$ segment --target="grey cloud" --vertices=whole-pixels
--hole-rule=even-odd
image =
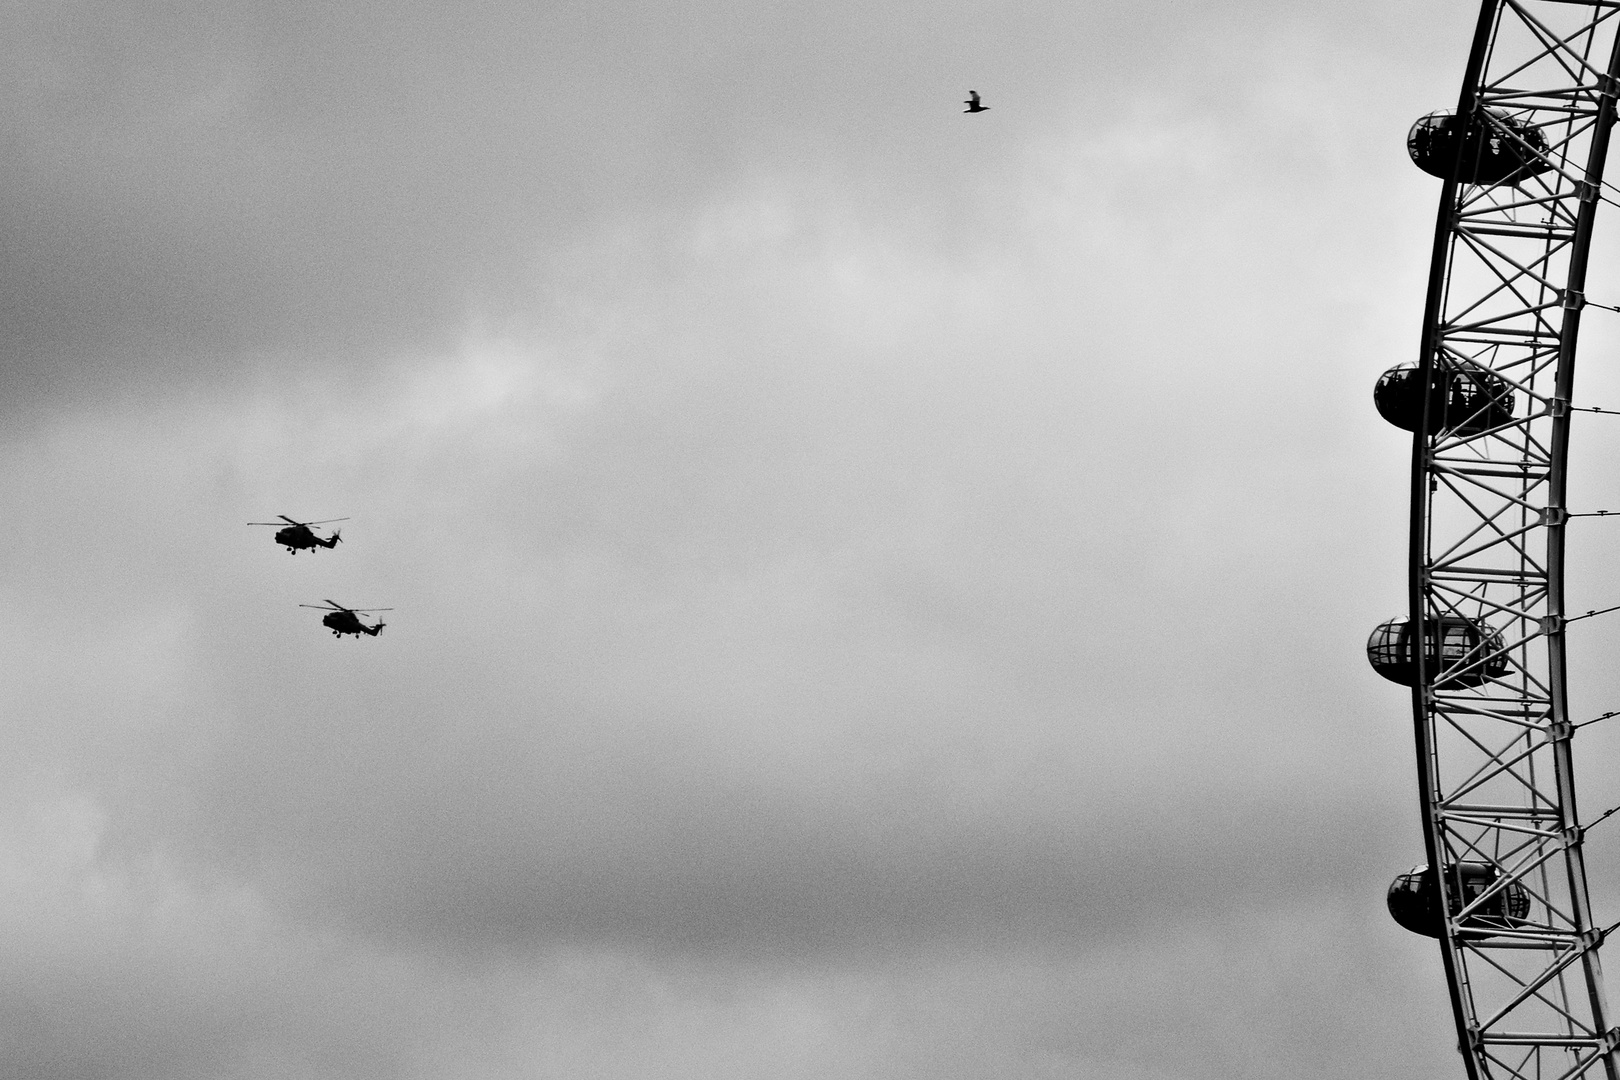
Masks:
[[[1046,138],[1081,97],[1097,117],[1128,111],[1141,98],[1117,88],[1154,55],[1155,26],[1184,72],[1149,93],[1190,92],[1190,80],[1223,64],[1190,51],[1203,23],[1172,7],[1117,12],[1032,9],[1016,20],[986,19],[978,7],[936,8],[925,26],[897,10],[857,4],[845,12],[620,5],[483,6],[470,11],[418,5],[141,6],[17,8],[5,56],[10,76],[6,181],[3,354],[8,403],[152,392],[153,386],[240,384],[270,369],[291,376],[443,350],[471,311],[506,316],[567,300],[551,277],[550,255],[631,213],[684,214],[757,171],[794,171],[889,213],[930,215],[929,227],[949,237],[956,196],[971,181],[961,154],[979,168],[1013,149],[1012,137]],[[984,76],[1007,86],[1006,123],[975,132],[978,147],[964,146],[951,102],[961,81]],[[1124,50],[1081,51],[1092,35],[1121,33],[1130,24]]]

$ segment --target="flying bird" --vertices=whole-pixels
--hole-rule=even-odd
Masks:
[[[969,106],[963,113],[976,113],[984,111],[988,111],[989,107],[980,104],[980,94],[975,90],[969,90],[970,98],[963,102]]]

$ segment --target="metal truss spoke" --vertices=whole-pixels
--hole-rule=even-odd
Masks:
[[[1537,113],[1563,114],[1567,117],[1590,116],[1594,110],[1592,99],[1583,87],[1568,87],[1561,89],[1531,90],[1519,90],[1497,87],[1481,93],[1479,99],[1482,105],[1505,106],[1533,109]],[[1567,119],[1555,119],[1537,126],[1543,129],[1567,122]],[[1567,101],[1578,104],[1563,104]]]
[[[1585,1058],[1580,1057],[1578,1048],[1543,1046],[1538,1045],[1530,1049],[1520,1067],[1516,1068],[1488,1051],[1482,1051],[1482,1058],[1506,1071],[1506,1075],[1499,1071],[1493,1071],[1486,1074],[1492,1080],[1579,1080],[1589,1072],[1592,1066],[1602,1060],[1602,1050],[1595,1049]],[[1542,1050],[1559,1050],[1576,1055],[1576,1065],[1555,1077],[1543,1075],[1540,1059]],[[1536,1070],[1533,1074],[1522,1070],[1528,1065],[1531,1058],[1536,1060]],[[1550,0],[1550,2],[1569,2],[1569,0]]]
[[[1569,46],[1570,42],[1584,35],[1590,37],[1601,24],[1611,17],[1612,13],[1600,15],[1565,38],[1561,38],[1532,15],[1516,0],[1506,0],[1505,8],[1513,11],[1544,47],[1542,51],[1500,77],[1503,82],[1527,70],[1543,58],[1553,57],[1573,81],[1580,85],[1584,82],[1583,75],[1601,81],[1606,74],[1592,65],[1586,58],[1586,50],[1576,51]],[[1574,61],[1577,67],[1572,67],[1564,61],[1566,57]]]
[[[1503,643],[1502,648],[1492,649],[1487,653],[1484,643],[1468,652],[1468,657],[1481,656],[1471,660],[1466,668],[1454,664],[1443,672],[1446,682],[1456,682],[1461,675],[1482,675],[1482,672],[1474,672],[1473,668],[1491,661],[1502,661],[1518,670],[1527,687],[1534,687],[1548,698],[1552,698],[1552,691],[1540,683],[1535,674],[1513,656],[1516,650],[1543,635],[1537,619],[1537,630],[1524,631],[1524,635],[1511,643]],[[1510,690],[1518,690],[1507,678],[1507,671],[1480,686],[1489,685]],[[1462,691],[1447,687],[1438,676],[1435,682],[1435,693],[1452,693],[1457,696]],[[1463,683],[1464,687],[1474,690],[1468,683]]]
[[[1503,361],[1490,366],[1490,370],[1499,374],[1510,371],[1541,358],[1549,359],[1549,364],[1533,368],[1532,375],[1540,374],[1544,367],[1552,367],[1556,361],[1559,345],[1557,335],[1539,334],[1525,335],[1533,340],[1507,341],[1494,337],[1478,337],[1468,334],[1442,333],[1440,339],[1443,345],[1462,344],[1476,344],[1490,349],[1511,348],[1525,351],[1524,359]],[[1539,345],[1535,342],[1537,338],[1547,340],[1547,344]],[[1545,394],[1536,396],[1546,399]]]
[[[1507,0],[1502,9],[1512,11],[1543,47],[1541,51],[1495,79],[1497,86],[1527,71],[1542,59],[1552,58],[1577,85],[1584,84],[1583,75],[1601,79],[1604,73],[1592,66],[1587,58],[1594,32],[1610,16],[1602,14],[1565,37],[1561,37],[1533,16],[1516,0]],[[1586,47],[1578,50],[1569,43],[1583,37],[1587,39]]]
[[[1505,887],[1510,879],[1516,879],[1535,896],[1535,889],[1525,885],[1522,880],[1560,850],[1560,846],[1548,844],[1543,837],[1515,838],[1513,842],[1503,851],[1501,831],[1495,826],[1475,826],[1480,835],[1471,840],[1462,830],[1451,827],[1451,818],[1444,821],[1447,835],[1460,841],[1465,854],[1469,851],[1504,871],[1504,877],[1467,904],[1462,906],[1457,913],[1460,918],[1474,913],[1490,898]],[[1533,857],[1516,867],[1509,867],[1510,860],[1525,852],[1530,852]],[[1481,845],[1486,838],[1493,842],[1496,850],[1488,851]],[[1554,910],[1547,896],[1537,896],[1550,910]]]
[[[1544,289],[1552,288],[1547,279],[1530,267],[1522,266],[1476,234],[1459,230],[1458,237],[1478,260],[1478,264],[1491,271],[1501,283],[1459,311],[1450,312],[1442,328],[1445,333],[1479,331],[1510,321],[1535,311],[1542,306],[1522,291],[1520,285],[1527,280]],[[1509,293],[1525,306],[1521,310],[1468,323],[1460,321],[1504,293]],[[1557,329],[1544,320],[1537,319],[1543,332],[1550,336],[1557,333]],[[1498,267],[1500,262],[1518,273],[1506,274]]]
[[[1543,636],[1542,632],[1538,629],[1479,659],[1467,669],[1452,674],[1452,678],[1465,673],[1472,674],[1471,668],[1477,668],[1491,660],[1501,658],[1518,673],[1525,683],[1551,696],[1551,689],[1542,683],[1540,679],[1521,662],[1517,655],[1518,650],[1533,640]],[[1492,681],[1501,684],[1508,685],[1503,677],[1494,677]]]
[[[1579,1059],[1576,1066],[1560,1076],[1555,1080],[1578,1080],[1588,1074],[1594,1065],[1598,1064],[1604,1058],[1606,1053],[1602,1047],[1595,1049],[1583,1059]]]
[[[1568,172],[1569,159],[1562,151],[1593,128],[1596,122],[1596,108],[1590,108],[1583,111],[1567,110],[1573,115],[1547,126],[1565,126],[1569,128],[1558,141],[1550,143],[1544,152],[1517,134],[1486,115],[1492,127],[1510,140],[1530,157],[1539,158],[1550,166],[1549,172],[1566,182],[1568,188],[1547,186],[1542,174],[1535,179],[1552,198],[1562,201],[1576,201],[1582,180]],[[1577,125],[1576,117],[1583,121]]]
[[[1502,345],[1498,343],[1490,343],[1488,348],[1472,353],[1451,347],[1451,342],[1458,339],[1447,337],[1440,342],[1440,350],[1454,364],[1493,374],[1507,382],[1515,389],[1527,393],[1531,392],[1528,382],[1516,381],[1514,376],[1503,374],[1524,361],[1542,361],[1532,367],[1531,376],[1550,369],[1556,364],[1558,356],[1557,349],[1534,349],[1521,361],[1500,361]],[[1489,356],[1491,363],[1480,359]]]
[[[1560,833],[1543,829],[1510,824],[1489,816],[1465,814],[1451,814],[1446,817],[1448,822],[1474,826],[1499,832],[1506,832],[1547,841],[1555,840],[1560,837]]]
[[[1510,772],[1511,768],[1543,747],[1532,744],[1510,758],[1503,760],[1499,754],[1489,754],[1487,760],[1462,782],[1461,786],[1453,788],[1440,801],[1441,809],[1449,811],[1449,805],[1458,799],[1478,789],[1490,781]],[[1517,744],[1522,735],[1516,735],[1513,746]],[[1448,722],[1454,723],[1448,717]]]
[[[1448,597],[1457,601],[1477,604],[1484,610],[1518,620],[1540,622],[1535,610],[1545,596],[1545,575],[1528,570],[1498,571],[1487,568],[1448,569],[1428,573],[1428,589],[1433,595],[1432,599],[1440,599],[1455,612],[1461,613]],[[1494,598],[1484,592],[1493,584],[1511,584],[1517,587],[1518,607]]]
[[[1558,806],[1556,796],[1550,796],[1539,790],[1531,778],[1521,775],[1518,770],[1511,766],[1505,766],[1502,771],[1521,786],[1528,794],[1531,806],[1539,801],[1551,806]],[[1491,751],[1470,732],[1447,719],[1448,723],[1455,732],[1474,745],[1480,752],[1488,758],[1492,757]]]
[[[1563,1017],[1571,1033],[1580,1032],[1584,1037],[1591,1038],[1596,1034],[1571,1013],[1566,1002],[1555,1001],[1540,992],[1562,969],[1560,962],[1563,958],[1562,952],[1548,967],[1552,972],[1552,976],[1522,998],[1514,1007],[1516,1009],[1533,998]],[[1535,980],[1522,978],[1489,955],[1482,943],[1469,942],[1467,951],[1504,976],[1523,991]],[[1571,959],[1578,959],[1583,951],[1577,947],[1565,951]],[[1494,1026],[1505,1018],[1505,1014],[1493,1018],[1490,1024],[1480,1024],[1482,1029]]]
[[[1502,824],[1504,818],[1535,820],[1564,816],[1555,801],[1543,795],[1534,788],[1532,779],[1522,776],[1515,770],[1527,759],[1549,748],[1545,741],[1526,738],[1527,732],[1514,732],[1510,742],[1500,750],[1492,751],[1481,745],[1480,751],[1485,760],[1469,775],[1437,797],[1437,809],[1451,820],[1466,821],[1482,828],[1504,828],[1555,839],[1559,834],[1541,829],[1528,829]],[[1480,805],[1460,801],[1491,782],[1503,778],[1516,782],[1530,798],[1525,804]],[[1466,731],[1448,720],[1461,735]],[[1509,753],[1519,747],[1519,753]]]
[[[1453,313],[1446,325],[1448,332],[1476,331],[1495,325],[1507,323],[1533,315],[1548,335],[1556,333],[1556,329],[1551,322],[1541,317],[1541,313],[1550,310],[1559,310],[1560,306],[1557,299],[1536,300],[1524,295],[1516,285],[1523,277],[1540,282],[1534,271],[1526,270],[1519,274],[1506,275],[1486,259],[1480,261],[1494,272],[1503,284],[1462,311]],[[1489,318],[1469,323],[1460,321],[1463,317],[1505,292],[1509,292],[1525,306],[1518,309],[1494,313]],[[1481,230],[1469,230],[1466,234],[1471,240],[1483,235],[1502,235]]]
[[[1452,347],[1453,342],[1473,343],[1470,338],[1448,335],[1441,343],[1442,353],[1455,364],[1474,367],[1487,372],[1506,383],[1512,390],[1525,394],[1528,400],[1541,402],[1543,415],[1550,411],[1553,398],[1535,391],[1532,386],[1536,378],[1555,366],[1558,356],[1558,349],[1536,349],[1520,360],[1511,360],[1490,365],[1479,363],[1475,358]],[[1531,367],[1522,380],[1509,373],[1516,368],[1528,363]],[[1500,351],[1501,343],[1491,341],[1486,351],[1494,353]],[[1526,417],[1526,422],[1535,418],[1536,413]]]
[[[1564,116],[1548,124],[1539,125],[1537,130],[1560,127],[1567,128],[1559,141],[1550,141],[1542,159],[1552,164],[1554,173],[1569,181],[1572,195],[1579,190],[1580,178],[1572,177],[1564,171],[1569,159],[1563,151],[1583,135],[1587,134],[1596,123],[1598,115],[1598,105],[1595,100],[1583,108],[1567,107],[1547,109],[1538,106],[1538,111],[1564,112]],[[1518,146],[1535,154],[1538,150],[1521,136],[1492,119],[1492,127],[1513,139]],[[1492,103],[1490,96],[1482,96],[1481,105]]]
[[[1460,194],[1452,211],[1456,216],[1457,227],[1462,228],[1470,221],[1491,222],[1524,228],[1573,229],[1578,221],[1578,213],[1570,214],[1571,207],[1578,209],[1578,196],[1581,189],[1575,184],[1551,185],[1536,177],[1530,177],[1520,186],[1505,189],[1488,186],[1470,187]],[[1549,217],[1532,223],[1520,220],[1519,211],[1544,210]],[[1563,178],[1553,162],[1547,162],[1555,177]]]
[[[1508,777],[1519,784],[1528,800],[1527,807],[1536,807],[1538,803],[1551,808],[1559,805],[1555,795],[1549,795],[1539,789],[1532,778],[1523,775],[1516,769],[1515,764],[1503,764],[1500,774]],[[1496,760],[1495,755],[1469,731],[1448,718],[1447,722],[1453,731],[1474,745],[1487,759]],[[1437,810],[1444,811],[1444,803],[1453,800],[1459,793],[1453,793],[1452,798],[1437,797]]]
[[[1521,716],[1511,716],[1495,710],[1472,707],[1474,700],[1492,700],[1490,699],[1470,699],[1467,706],[1460,702],[1445,700],[1437,700],[1434,705],[1437,715],[1445,717],[1448,723],[1455,723],[1452,717],[1459,715],[1473,716],[1496,723],[1512,725],[1524,732],[1540,732],[1545,730],[1544,722],[1546,710],[1545,704],[1534,711],[1535,720],[1525,719]],[[1532,715],[1532,711],[1527,705],[1524,710],[1524,716]]]
[[[1437,808],[1448,813],[1463,812],[1466,805],[1457,802],[1491,780],[1507,775],[1528,789],[1529,782],[1513,771],[1515,765],[1545,746],[1533,744],[1522,754],[1507,758],[1503,756],[1526,734],[1521,731],[1513,734],[1513,743],[1494,753],[1480,744],[1479,748],[1485,760],[1475,771],[1437,798]],[[1467,735],[1467,730],[1449,715],[1445,722],[1460,734]],[[1539,809],[1532,804],[1521,812]],[[1498,813],[1484,816],[1502,816],[1502,811]],[[1549,801],[1548,806],[1557,805]]]
[[[1529,426],[1542,418],[1536,414],[1474,434],[1461,435],[1451,438],[1437,437],[1433,450],[1432,462],[1466,471],[1494,466],[1521,469],[1525,463],[1550,467],[1552,458],[1550,450],[1531,434]],[[1513,452],[1513,458],[1505,461],[1491,453],[1505,449]],[[1509,437],[1515,434],[1523,434],[1523,441],[1517,444]]]
[[[1537,1058],[1537,1072],[1533,1074],[1515,1070],[1487,1052],[1483,1056],[1499,1064],[1510,1071],[1510,1075],[1501,1080],[1578,1080],[1588,1074],[1593,1066],[1602,1060],[1604,1052],[1601,1047],[1594,1048],[1584,1057],[1580,1057],[1581,1051],[1579,1047],[1558,1046],[1533,1046],[1530,1056]],[[1544,1077],[1540,1069],[1540,1053],[1546,1049],[1561,1049],[1576,1056],[1576,1063],[1568,1070],[1555,1077]],[[1496,1075],[1492,1073],[1491,1080],[1496,1080]],[[1554,0],[1554,2],[1565,2],[1565,0]]]
[[[1579,949],[1571,949],[1562,954],[1537,977],[1529,981],[1519,993],[1487,1020],[1481,1022],[1481,1028],[1490,1028],[1495,1026],[1528,1000],[1535,998],[1546,1001],[1538,992],[1569,968],[1581,954]],[[1562,1008],[1558,1010],[1575,1023],[1575,1018]]]
[[[1465,466],[1461,463],[1454,464],[1444,460],[1435,460],[1431,466],[1431,472],[1445,484],[1447,488],[1461,500],[1473,507],[1449,478],[1456,477],[1498,498],[1512,502],[1526,509],[1539,513],[1542,507],[1513,494],[1499,489],[1481,480],[1479,476],[1502,476],[1502,473],[1486,473],[1471,465]],[[1545,479],[1545,473],[1537,477],[1536,487]],[[1518,476],[1528,479],[1521,471],[1506,475]]]
[[[1483,266],[1493,271],[1505,287],[1526,278],[1535,282],[1543,289],[1556,293],[1556,286],[1542,274],[1550,271],[1550,263],[1569,246],[1571,241],[1567,239],[1551,244],[1527,265],[1482,238],[1490,233],[1479,227],[1463,227],[1459,225],[1456,231],[1457,238],[1463,241]],[[1494,289],[1459,312],[1454,312],[1445,325],[1450,328],[1458,318],[1496,296],[1502,290]],[[1533,309],[1540,305],[1514,288],[1514,294],[1529,308]],[[1518,272],[1506,276],[1497,267],[1498,262]]]
[[[1433,459],[1438,462],[1464,467],[1497,464],[1515,465],[1530,460],[1549,465],[1552,457],[1533,433],[1533,427],[1545,415],[1534,412],[1488,426],[1464,427],[1469,424],[1484,425],[1489,418],[1484,414],[1491,406],[1485,405],[1478,410],[1459,419],[1449,433],[1438,434],[1433,444]],[[1513,390],[1513,385],[1508,379],[1497,379],[1493,371],[1488,375],[1502,384],[1502,389]],[[1511,454],[1511,460],[1502,462],[1504,452]]]
[[[1522,545],[1515,541],[1534,530],[1543,527],[1539,520],[1533,523],[1508,532],[1495,524],[1495,519],[1514,508],[1510,506],[1502,508],[1463,538],[1459,544],[1483,533],[1495,533],[1495,538],[1459,553],[1455,552],[1455,546],[1435,559],[1436,568],[1506,545],[1516,554],[1528,561],[1528,554]]]
[[[1521,292],[1515,283],[1527,278],[1543,289],[1555,292],[1559,290],[1543,273],[1548,272],[1523,265],[1496,246],[1481,238],[1476,231],[1458,229],[1456,236],[1479,257],[1480,263],[1497,275],[1502,285],[1455,314],[1445,324],[1448,329],[1468,329],[1487,324],[1459,325],[1456,320],[1476,309],[1506,289],[1510,290],[1526,307],[1527,311],[1536,309],[1541,306]],[[1533,265],[1544,266],[1570,245],[1567,240],[1550,247]],[[1498,262],[1518,272],[1506,276],[1497,266]],[[1497,262],[1485,257],[1481,252],[1494,256]],[[1549,333],[1557,332],[1547,323]]]
[[[1455,597],[1463,601],[1479,604],[1483,608],[1488,608],[1497,614],[1508,615],[1516,621],[1535,622],[1539,627],[1540,619],[1527,608],[1515,608],[1476,593],[1450,587],[1437,582],[1430,587],[1434,599],[1442,599],[1447,596]],[[1529,641],[1539,634],[1529,634],[1514,644],[1497,651],[1491,655],[1501,655],[1512,649]],[[1441,614],[1448,612],[1466,617],[1456,605],[1447,601]]]
[[[1544,227],[1553,228],[1562,227],[1571,228],[1575,226],[1576,218],[1568,214],[1565,204],[1570,201],[1566,195],[1559,193],[1550,193],[1542,196],[1529,195],[1508,201],[1490,201],[1482,209],[1476,210],[1460,208],[1458,212],[1459,221],[1467,221],[1477,216],[1481,220],[1490,220],[1492,215],[1524,209],[1545,209],[1551,215],[1563,215],[1566,225],[1554,226],[1549,223]],[[1513,189],[1517,195],[1520,189]]]
[[[1549,703],[1546,699],[1520,695],[1509,698],[1482,696],[1463,698],[1439,696],[1431,703],[1437,715],[1467,715],[1498,723],[1510,723],[1527,730],[1544,730]]]
[[[1561,933],[1572,938],[1578,936],[1580,929],[1575,915],[1554,903],[1546,888],[1538,889],[1521,878],[1519,883],[1533,899],[1540,902],[1547,912],[1549,917],[1548,929],[1556,933]],[[1534,866],[1526,867],[1526,875],[1531,870],[1538,869],[1554,857],[1563,853],[1563,847],[1548,847]],[[1556,918],[1565,929],[1553,926],[1551,921]]]
[[[1512,541],[1532,529],[1541,527],[1540,514],[1534,523],[1518,528],[1506,528],[1498,523],[1498,519],[1517,511],[1521,513],[1526,509],[1513,503],[1505,503],[1491,512],[1487,512],[1458,491],[1457,498],[1474,511],[1479,519],[1478,523],[1446,550],[1432,557],[1431,562],[1437,568],[1445,565],[1457,563],[1468,557]],[[1494,534],[1494,539],[1459,552],[1460,548],[1483,534]],[[1517,555],[1523,557],[1526,553],[1520,545],[1515,545]]]
[[[1437,439],[1435,446],[1436,452],[1474,451],[1474,461],[1490,461],[1489,450],[1499,443],[1514,447],[1508,438],[1512,433],[1524,431],[1526,424],[1532,421],[1533,417],[1513,419],[1479,430],[1464,432],[1461,425],[1467,425],[1480,420],[1490,406],[1486,406],[1462,419],[1454,435]]]
[[[1538,175],[1532,181],[1541,187],[1550,197],[1570,202],[1579,202],[1583,188],[1584,181],[1566,170],[1566,162],[1555,161],[1544,158],[1549,167],[1547,174]],[[1543,177],[1550,174],[1563,182],[1563,186],[1553,187]]]
[[[1566,1003],[1557,1001],[1541,992],[1548,982],[1552,981],[1565,969],[1561,965],[1552,970],[1547,979],[1532,990],[1522,988],[1511,1010],[1504,1011],[1493,1017],[1489,1023],[1480,1025],[1482,1029],[1492,1027],[1510,1016],[1525,1004],[1533,1000],[1545,1006],[1564,1018],[1572,1032],[1579,1032],[1586,1038],[1594,1038],[1596,1033],[1587,1030],[1572,1013]],[[1517,978],[1502,965],[1498,964],[1481,950],[1473,953],[1523,987],[1525,982]],[[1579,950],[1571,950],[1571,960],[1578,959],[1581,954]]]

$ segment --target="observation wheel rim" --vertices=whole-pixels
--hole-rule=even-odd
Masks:
[[[1535,0],[1483,0],[1459,97],[1456,161],[1443,179],[1426,294],[1417,377],[1423,395],[1413,436],[1408,573],[1408,624],[1413,630],[1411,699],[1425,852],[1433,873],[1442,958],[1461,1052],[1469,1080],[1500,1075],[1492,1066],[1487,1047],[1489,1021],[1481,1023],[1464,956],[1482,935],[1467,928],[1467,892],[1447,868],[1456,863],[1443,830],[1445,815],[1437,733],[1445,720],[1435,682],[1448,674],[1437,635],[1432,659],[1427,634],[1436,614],[1434,585],[1437,567],[1431,548],[1435,493],[1446,478],[1437,464],[1436,448],[1447,434],[1433,411],[1437,361],[1445,356],[1445,315],[1454,249],[1462,235],[1460,206],[1465,192],[1482,185],[1461,180],[1466,172],[1463,160],[1473,123],[1486,124],[1482,84],[1505,12],[1522,12]],[[1620,1080],[1620,1062],[1603,987],[1596,926],[1592,924],[1584,861],[1581,853],[1569,733],[1564,615],[1565,484],[1568,466],[1569,409],[1581,309],[1566,302],[1560,329],[1553,393],[1552,437],[1546,491],[1547,509],[1563,512],[1544,515],[1546,570],[1544,645],[1550,704],[1545,728],[1552,734],[1559,826],[1576,836],[1564,849],[1573,926],[1582,943],[1579,951],[1593,1027],[1603,1038],[1575,1075],[1584,1075],[1600,1059],[1609,1080]],[[1620,69],[1620,34],[1615,34],[1600,78],[1601,94],[1580,181],[1591,191],[1600,191]],[[1562,297],[1583,296],[1596,200],[1582,200],[1562,283]],[[1592,4],[1594,28],[1614,16],[1614,4]],[[1527,398],[1526,430],[1535,403]]]

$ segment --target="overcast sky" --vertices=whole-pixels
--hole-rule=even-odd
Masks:
[[[1368,630],[1404,608],[1406,437],[1377,419],[1369,391],[1383,368],[1415,356],[1437,186],[1405,160],[1404,131],[1421,113],[1455,104],[1474,4],[821,2],[12,2],[0,7],[0,498],[9,531],[0,620],[0,1074],[39,1080],[754,1080],[1166,1080],[1460,1075],[1437,950],[1388,920],[1383,889],[1422,857],[1405,692],[1374,677],[1361,654]],[[340,547],[288,557],[254,521],[347,517]],[[395,608],[381,637],[334,640],[300,602]],[[1577,606],[1617,600],[1599,547],[1577,536]],[[1620,288],[1603,232],[1589,294]],[[1576,688],[1590,709],[1609,691],[1595,674]],[[969,88],[992,110],[961,114]]]

